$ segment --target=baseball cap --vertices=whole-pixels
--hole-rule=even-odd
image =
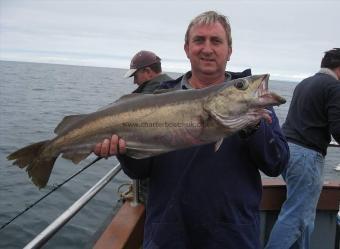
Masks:
[[[134,56],[131,61],[130,65],[130,69],[128,70],[124,76],[126,78],[132,77],[134,73],[139,69],[149,66],[153,64],[161,61],[160,57],[159,57],[154,53],[150,51],[147,51],[143,50],[134,55]]]

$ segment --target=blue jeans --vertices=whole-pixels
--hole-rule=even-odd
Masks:
[[[268,249],[286,249],[293,248],[306,249],[310,248],[310,242],[311,234],[314,228],[314,223],[317,203],[319,198],[323,183],[323,176],[324,158],[322,154],[313,150],[288,142],[290,150],[290,159],[288,165],[282,174],[287,186],[287,194],[286,201],[284,202],[277,220],[271,232],[269,239],[265,248]]]

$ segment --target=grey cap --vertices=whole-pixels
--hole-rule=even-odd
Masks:
[[[147,51],[143,50],[134,55],[134,56],[131,61],[130,66],[130,68],[123,77],[128,78],[134,75],[135,72],[139,69],[149,66],[153,64],[161,61],[160,57],[159,57],[154,53],[150,51]]]

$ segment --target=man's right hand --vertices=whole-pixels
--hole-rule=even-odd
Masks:
[[[96,145],[93,152],[98,156],[102,157],[107,158],[110,156],[116,155],[119,154],[125,154],[126,152],[126,141],[120,138],[117,135],[113,134],[110,141],[110,139],[105,139],[100,143],[96,144]]]

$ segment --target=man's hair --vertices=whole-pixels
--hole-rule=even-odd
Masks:
[[[203,25],[212,24],[218,22],[224,27],[226,34],[228,42],[229,47],[232,47],[232,42],[231,29],[229,21],[227,17],[214,11],[208,11],[199,15],[192,20],[188,26],[185,36],[185,44],[189,44],[189,34],[192,27],[196,25]]]
[[[149,68],[156,73],[160,73],[162,72],[161,63],[162,62],[159,62],[152,64],[147,67],[151,67]]]
[[[323,68],[327,68],[332,69],[336,68],[340,66],[340,48],[334,48],[330,50],[325,52],[325,54],[321,62],[321,67]]]

